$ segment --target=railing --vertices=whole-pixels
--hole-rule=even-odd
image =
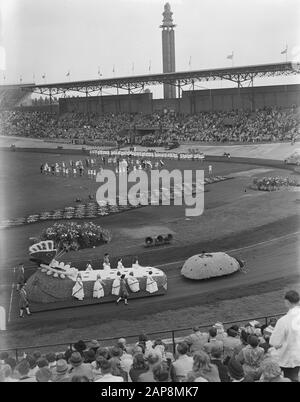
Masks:
[[[21,356],[22,359],[24,353],[31,351],[29,350],[39,351],[43,350],[45,354],[50,351],[53,352],[54,350],[59,353],[59,348],[65,347],[65,350],[72,347],[75,342],[67,342],[63,343],[57,343],[44,345],[28,346],[22,346],[11,348],[4,349],[0,349],[0,353],[3,352],[14,352],[17,362]],[[182,337],[186,336],[189,334],[193,327],[183,327],[185,328],[180,328],[168,330],[152,332],[151,333],[147,332],[147,335],[153,339],[153,335],[156,339],[160,338],[161,340],[163,335],[170,335],[166,340],[164,337],[164,343],[171,347],[173,353],[175,353],[176,348],[176,344],[180,341]],[[269,318],[274,318],[281,317],[285,313],[280,313],[268,316],[254,317],[248,318],[232,321],[223,322],[224,326],[228,325],[248,323],[249,321],[258,320],[256,321],[263,320],[267,326]],[[136,334],[132,335],[125,335],[124,334],[114,337],[97,339],[103,347],[107,346],[111,346],[112,341],[116,340],[122,337],[126,339],[128,344],[130,344],[130,339],[132,339],[134,344],[136,342],[139,335]],[[199,325],[200,330],[207,329],[214,325],[210,323],[205,325]],[[90,342],[90,338],[86,340],[82,340],[86,343]]]

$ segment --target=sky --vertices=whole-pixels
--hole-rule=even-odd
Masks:
[[[161,29],[162,15],[165,0],[0,0],[0,71],[1,69],[0,83],[37,82],[44,82],[42,75],[46,74],[45,82],[58,82],[98,78],[99,68],[103,78],[148,73],[151,60],[151,73],[162,73]],[[288,43],[288,60],[300,58],[300,0],[170,0],[175,25],[176,71],[216,68],[231,66],[231,60],[225,58],[234,51],[234,66],[242,65],[270,63],[284,61],[286,56],[281,54]]]

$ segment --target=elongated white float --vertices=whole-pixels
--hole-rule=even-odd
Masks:
[[[116,294],[112,290],[121,275],[124,277],[130,298],[151,296],[165,294],[167,290],[167,277],[163,271],[154,267],[148,266],[143,267],[136,263],[129,267],[121,267],[114,269],[107,267],[103,269],[84,271],[79,270],[75,267],[58,260],[62,253],[57,252],[52,241],[45,241],[36,244],[30,247],[29,252],[32,260],[38,265],[37,270],[27,281],[26,285],[26,289],[29,301],[36,305],[45,305],[60,301],[63,307],[77,303],[91,304],[112,301],[116,301]],[[81,290],[79,300],[74,297],[74,288],[79,275],[82,284],[83,292],[83,299]],[[101,282],[101,285],[97,286],[98,291],[94,293],[94,287],[97,280]]]

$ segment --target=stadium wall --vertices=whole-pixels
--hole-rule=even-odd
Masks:
[[[141,113],[148,114],[152,113],[152,93],[142,93],[144,94],[124,95],[94,96],[88,97],[66,98],[59,99],[59,107],[60,113],[94,113],[98,114],[115,113]]]
[[[253,110],[273,106],[287,108],[293,105],[300,106],[300,85],[288,85],[266,86],[238,88],[213,89],[189,91],[183,91],[181,98],[173,99],[153,99],[152,94],[148,93],[127,95],[91,96],[92,97],[63,98],[59,100],[59,109],[60,113],[94,113],[98,114],[115,113],[136,113],[149,114],[155,112],[160,112],[166,109],[173,110],[178,113],[189,114],[212,111],[229,111],[238,109],[245,110]]]

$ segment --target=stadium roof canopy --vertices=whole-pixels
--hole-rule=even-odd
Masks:
[[[198,81],[225,80],[229,80],[236,83],[240,86],[247,82],[253,84],[254,77],[256,78],[295,75],[300,73],[300,63],[286,62],[280,63],[221,68],[206,70],[189,71],[168,73],[140,75],[102,79],[70,82],[29,85],[24,86],[24,90],[46,95],[52,96],[65,93],[69,91],[84,92],[87,96],[93,92],[100,91],[104,88],[112,88],[127,89],[129,94],[133,89],[142,88],[146,85],[169,84],[181,87],[185,85],[193,85]]]

